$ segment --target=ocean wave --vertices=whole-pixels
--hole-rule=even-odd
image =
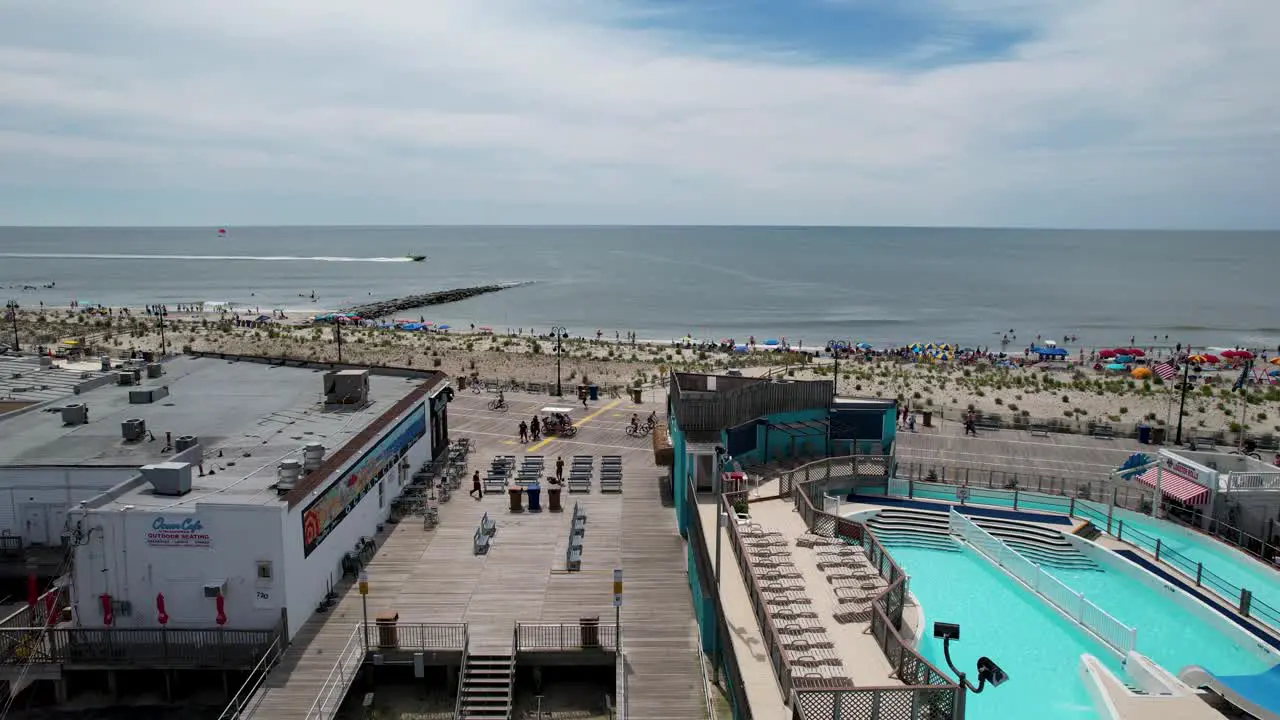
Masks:
[[[413,262],[410,257],[362,257],[328,256],[255,256],[233,255],[164,255],[142,254],[99,254],[77,253],[0,253],[0,257],[38,259],[87,259],[110,260],[166,260],[189,261],[309,261],[332,262]]]

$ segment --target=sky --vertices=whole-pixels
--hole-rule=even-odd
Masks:
[[[731,224],[1277,229],[1280,223],[1280,2],[1261,0],[125,0],[0,0],[0,225]]]

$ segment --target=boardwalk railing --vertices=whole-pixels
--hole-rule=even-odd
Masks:
[[[305,720],[329,720],[336,715],[352,683],[362,667],[367,649],[365,645],[365,627],[359,622],[354,628],[332,669],[321,686],[317,697],[305,716]]]
[[[1099,638],[1124,658],[1136,646],[1136,629],[1127,626],[1086,598],[1046,572],[952,508],[949,514],[949,526],[952,532],[963,538],[978,552],[1003,569],[1071,619]]]
[[[573,650],[598,649],[616,652],[618,635],[616,626],[612,623],[602,624],[597,617],[586,622],[570,623],[516,623],[516,651],[524,652],[569,651]]]
[[[277,639],[283,629],[282,625],[269,630],[101,628],[97,629],[40,627],[0,629],[0,664],[83,664],[165,668],[232,668],[247,669],[254,666],[268,647]]]
[[[764,647],[785,697],[790,700],[795,720],[962,720],[964,713],[964,688],[922,657],[901,634],[908,578],[875,537],[862,525],[821,510],[824,492],[830,486],[864,482],[884,484],[891,473],[892,459],[886,455],[836,457],[807,464],[783,474],[779,496],[791,498],[810,532],[864,547],[870,563],[887,583],[887,588],[871,601],[871,632],[892,668],[899,685],[855,687],[825,679],[803,677],[792,670],[757,580],[750,569],[747,550],[735,524],[729,523],[730,544],[747,586],[747,592],[764,640]],[[731,496],[726,496],[721,510],[733,518]]]
[[[39,596],[35,604],[22,607],[0,620],[0,630],[5,630],[36,627],[49,625],[51,618],[55,619],[68,604],[68,594],[65,588],[54,588]]]
[[[618,644],[615,663],[615,720],[626,720],[628,707],[628,677],[625,659],[625,642],[623,634],[620,630],[617,636]]]
[[[277,637],[264,652],[262,657],[220,715],[218,720],[235,720],[241,717],[249,703],[255,698],[267,675],[283,653],[285,641],[284,637]]]

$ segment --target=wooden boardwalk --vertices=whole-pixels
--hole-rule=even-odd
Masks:
[[[650,408],[606,400],[575,418],[591,417],[572,441],[558,440],[526,446],[515,443],[510,428],[548,402],[543,398],[508,393],[511,413],[492,413],[483,408],[489,397],[460,392],[450,408],[450,436],[471,438],[478,447],[469,464],[483,473],[495,455],[544,454],[550,474],[557,456],[621,454],[624,465],[624,493],[601,495],[596,477],[591,494],[562,495],[565,513],[510,513],[506,495],[492,494],[479,501],[468,496],[469,482],[440,508],[440,525],[427,531],[416,518],[407,519],[379,538],[379,549],[367,568],[370,578],[369,613],[396,610],[402,623],[468,623],[471,652],[511,652],[515,622],[575,623],[584,616],[599,616],[602,624],[613,623],[612,571],[624,568],[626,601],[622,613],[628,673],[629,715],[637,720],[688,720],[704,716],[703,680],[698,659],[696,625],[684,573],[685,547],[675,528],[673,511],[660,503],[660,470],[653,465],[649,439],[627,438],[624,428],[634,410],[646,416]],[[276,720],[304,719],[361,617],[360,595],[349,585],[338,589],[344,595],[331,611],[308,620],[250,708],[249,717]],[[571,511],[579,501],[589,515],[580,572],[568,573],[564,567]],[[498,528],[487,555],[474,556],[471,541],[481,517],[487,511]]]

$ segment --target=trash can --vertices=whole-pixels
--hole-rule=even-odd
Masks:
[[[1150,444],[1151,440],[1151,426],[1144,424],[1137,425],[1138,438],[1139,444]]]
[[[375,617],[375,623],[377,631],[378,648],[398,648],[398,612],[388,610],[378,613]]]
[[[528,496],[528,510],[531,512],[541,512],[540,498],[541,494],[541,487],[537,485],[531,485],[526,488]]]
[[[638,404],[643,403],[643,389],[634,387],[627,390],[633,403]]]
[[[583,648],[595,648],[599,647],[599,616],[580,617],[581,643]]]
[[[510,511],[514,513],[519,513],[523,512],[522,495],[522,488],[517,485],[513,485],[508,488],[510,503]]]
[[[932,427],[931,423],[932,415],[932,411],[923,411],[922,414],[923,427]]]
[[[1151,433],[1151,444],[1163,445],[1165,442],[1167,430],[1163,427],[1153,427]]]
[[[561,488],[553,486],[548,488],[547,493],[548,493],[549,511],[552,512],[562,512],[561,499]]]
[[[588,399],[591,401],[597,401],[599,393],[599,387],[595,384],[591,384],[587,386],[588,392]]]

